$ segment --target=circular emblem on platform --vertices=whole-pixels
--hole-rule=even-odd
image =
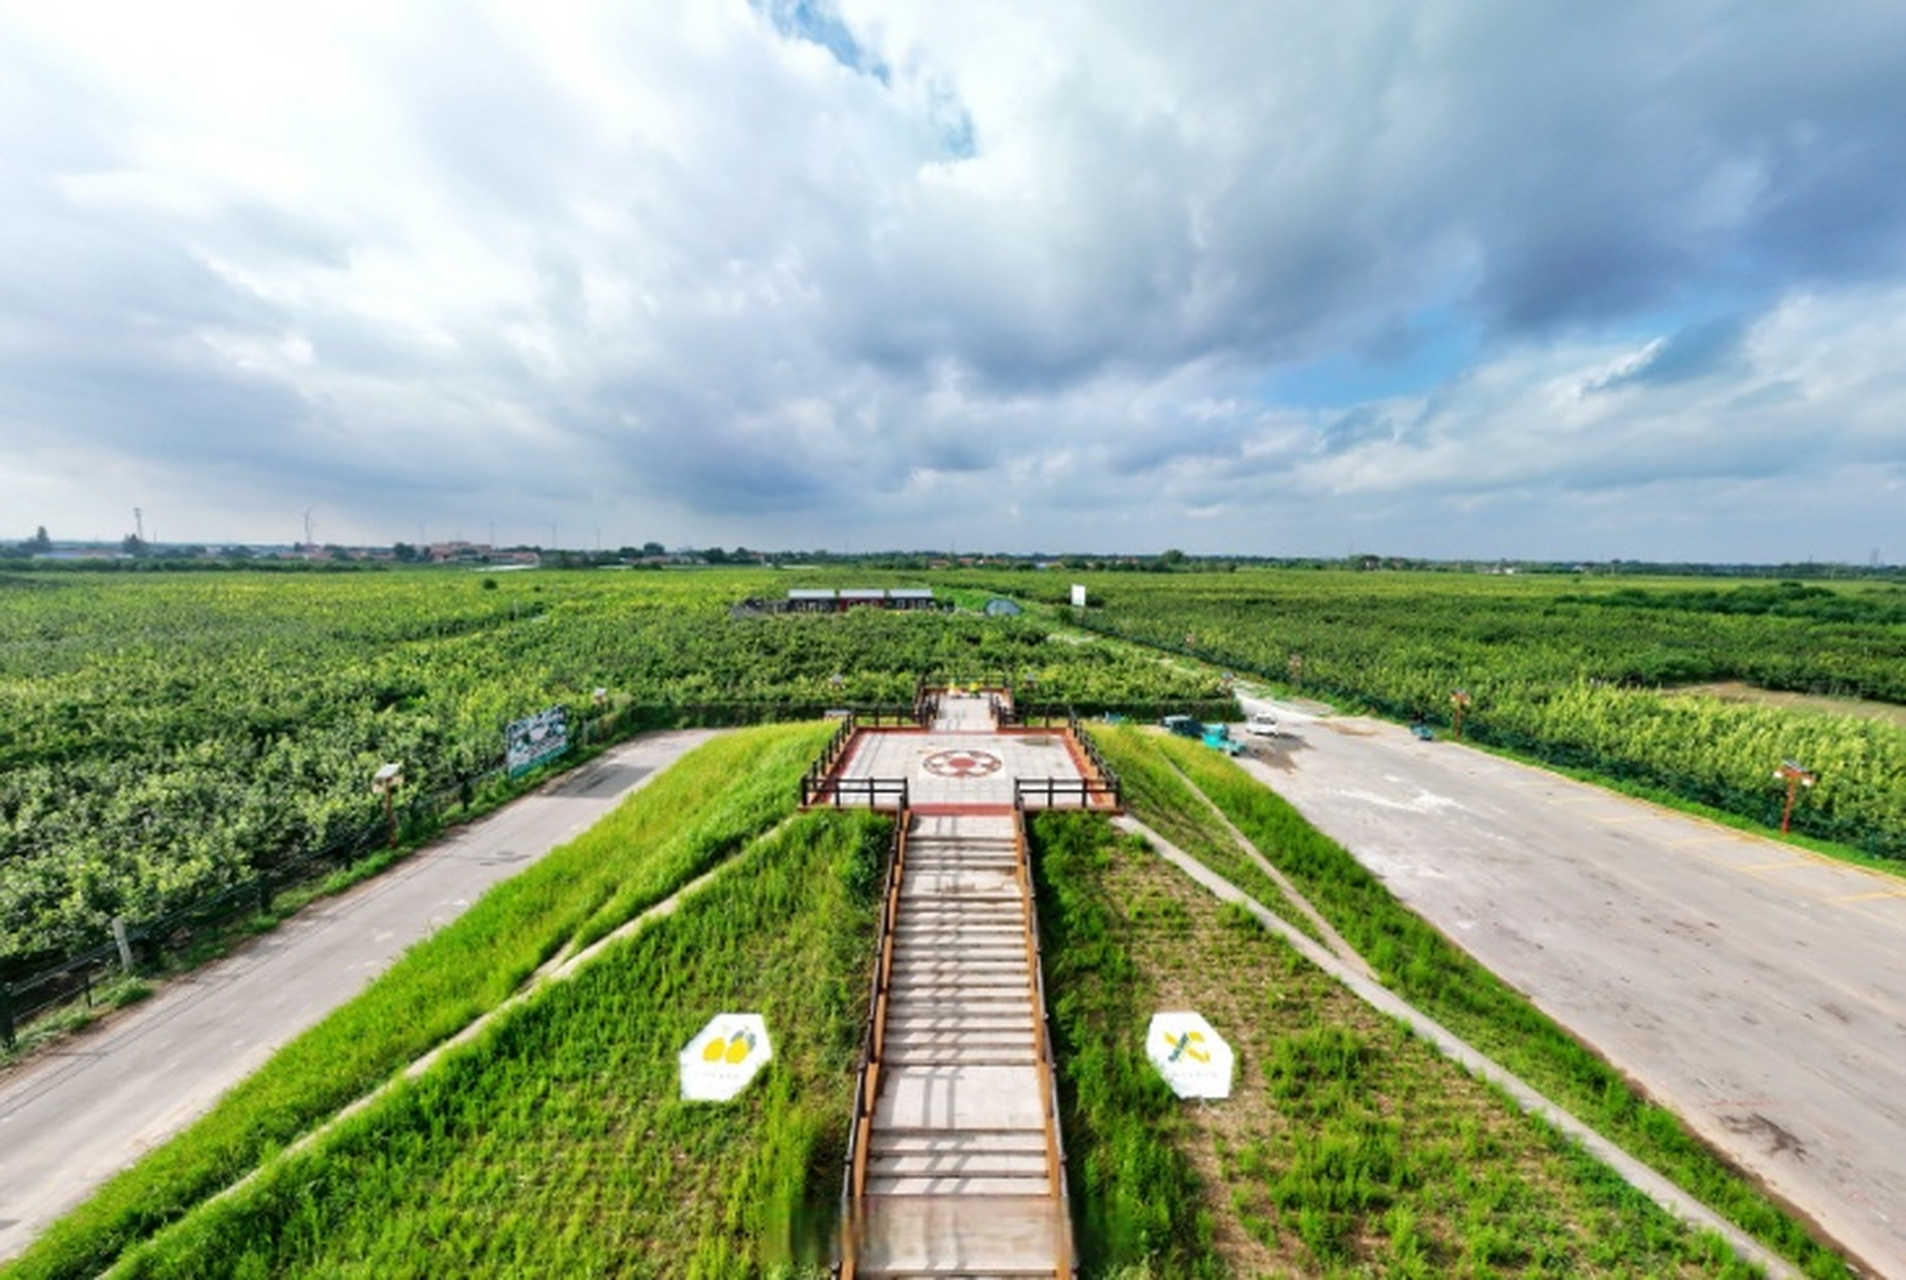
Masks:
[[[927,773],[940,777],[958,779],[981,778],[997,772],[1004,766],[1000,756],[987,751],[970,749],[949,749],[927,756],[921,763]]]

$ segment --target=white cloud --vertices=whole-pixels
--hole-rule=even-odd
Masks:
[[[1890,124],[1906,97],[1883,51],[1906,48],[1906,21],[1875,9],[1746,21],[1734,6],[1602,5],[1592,14],[1479,3],[1198,7],[845,0],[832,12],[710,4],[1,6],[0,245],[20,268],[0,282],[0,422],[17,464],[0,482],[0,537],[107,526],[133,505],[177,510],[180,537],[282,536],[280,512],[320,504],[334,536],[388,541],[423,523],[538,538],[579,506],[606,514],[612,541],[833,542],[1164,546],[1335,554],[1346,530],[1406,554],[1569,553],[1571,527],[1607,540],[1604,554],[1781,558],[1787,536],[1726,498],[1787,473],[1884,488],[1898,479],[1906,141]],[[1812,512],[1821,539],[1864,554],[1865,492]],[[1296,402],[1271,389],[1307,368],[1331,372]]]

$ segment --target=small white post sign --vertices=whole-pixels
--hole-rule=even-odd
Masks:
[[[1076,608],[1085,608],[1087,603],[1087,587],[1082,584],[1072,584],[1071,589],[1071,604]]]
[[[722,1013],[706,1024],[679,1055],[681,1095],[684,1100],[727,1101],[737,1096],[773,1057],[764,1019],[758,1014]]]
[[[1147,1055],[1179,1098],[1225,1099],[1230,1095],[1234,1070],[1234,1053],[1228,1044],[1200,1014],[1187,1011],[1157,1013],[1151,1020],[1146,1041]]]

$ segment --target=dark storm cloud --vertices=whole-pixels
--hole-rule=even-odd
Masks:
[[[1766,299],[1797,281],[1899,273],[1906,244],[1906,79],[1897,74],[1906,41],[1906,9],[1873,3],[1804,10],[1781,5],[1625,5],[1556,9],[1509,5],[1473,7],[1443,33],[1445,102],[1461,129],[1444,139],[1456,188],[1440,192],[1447,214],[1473,227],[1483,268],[1476,301],[1501,323],[1516,330],[1595,320],[1678,302],[1707,289]]]

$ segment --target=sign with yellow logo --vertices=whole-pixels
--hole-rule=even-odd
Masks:
[[[1225,1099],[1231,1093],[1234,1059],[1232,1048],[1198,1013],[1186,1011],[1157,1013],[1151,1020],[1146,1043],[1147,1055],[1179,1098]]]
[[[711,1020],[679,1054],[681,1093],[684,1100],[726,1101],[738,1095],[773,1056],[764,1018],[757,1014],[723,1013]]]

